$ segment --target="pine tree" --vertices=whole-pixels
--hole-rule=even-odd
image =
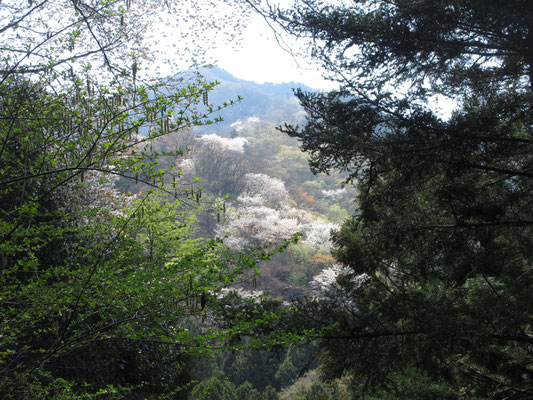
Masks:
[[[533,5],[530,1],[442,0],[368,0],[334,5],[315,0],[298,2],[290,10],[268,9],[269,16],[290,34],[308,38],[312,55],[323,63],[330,76],[341,83],[340,89],[324,94],[296,92],[309,117],[305,127],[284,126],[283,131],[300,139],[302,149],[312,154],[311,167],[316,173],[336,169],[346,172],[359,189],[359,211],[334,236],[336,247],[333,255],[348,269],[336,280],[344,296],[341,302],[301,305],[302,326],[336,326],[322,342],[327,368],[331,376],[352,373],[356,393],[388,393],[389,398],[405,398],[423,377],[432,398],[502,398],[524,399],[533,397],[532,268],[533,115],[531,86],[533,75]],[[449,118],[440,116],[433,101],[451,96],[456,108]]]

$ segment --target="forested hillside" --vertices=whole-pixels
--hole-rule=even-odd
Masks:
[[[209,103],[217,105],[240,98],[244,100],[236,107],[229,107],[221,111],[220,115],[224,120],[217,124],[216,132],[227,132],[227,127],[238,120],[244,121],[250,117],[255,117],[272,123],[276,125],[281,125],[287,122],[304,122],[304,113],[297,99],[294,95],[294,89],[313,90],[302,83],[293,82],[281,83],[267,83],[261,84],[236,78],[227,72],[214,66],[202,69],[199,72],[204,79],[210,82],[217,82],[221,83],[209,95]],[[199,128],[202,133],[205,128]]]
[[[279,120],[301,123],[305,120],[302,110],[293,100],[293,88],[298,87],[296,83],[283,85],[263,84],[243,81],[216,67],[202,71],[202,76],[221,83],[209,95],[209,102],[229,101],[237,90],[250,96],[215,114],[225,119],[217,124],[204,126],[188,131],[172,133],[149,144],[151,151],[167,155],[157,158],[158,166],[167,169],[173,167],[180,171],[182,183],[189,182],[192,197],[198,196],[197,235],[202,237],[223,238],[226,244],[237,249],[260,246],[265,247],[276,245],[296,234],[301,234],[300,242],[260,266],[262,276],[254,280],[254,287],[274,296],[282,296],[287,300],[305,293],[315,275],[325,268],[333,266],[333,260],[329,253],[331,231],[356,210],[355,193],[352,185],[343,186],[343,178],[338,174],[316,176],[310,170],[308,157],[298,149],[298,142],[279,131]],[[123,178],[118,185],[125,191],[137,192],[149,188]],[[168,154],[177,149],[187,149],[179,154]],[[245,118],[230,120],[235,114]],[[259,109],[262,119],[255,114]]]

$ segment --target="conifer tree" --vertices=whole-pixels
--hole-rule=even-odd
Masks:
[[[472,0],[363,0],[333,4],[316,0],[298,2],[290,9],[269,8],[263,12],[289,34],[307,38],[312,56],[321,61],[331,78],[340,82],[340,89],[325,93],[296,93],[309,118],[305,127],[287,126],[282,130],[300,139],[302,149],[312,154],[311,167],[316,173],[336,169],[346,172],[359,187],[359,210],[334,236],[336,258],[347,268],[336,280],[344,297],[339,301],[302,303],[299,326],[334,326],[322,342],[329,377],[350,373],[354,377],[353,391],[383,398],[502,398],[525,399],[533,397],[532,260],[533,120],[532,70],[533,66],[533,3],[525,0],[500,1]],[[454,101],[454,112],[443,118],[434,102],[446,96]],[[414,396],[421,382],[425,382],[423,395]]]

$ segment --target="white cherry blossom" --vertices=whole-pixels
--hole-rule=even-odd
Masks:
[[[244,137],[230,138],[226,138],[219,136],[216,134],[206,134],[197,138],[198,141],[208,144],[211,143],[218,145],[221,149],[233,151],[243,154],[245,146],[249,144],[248,140]]]

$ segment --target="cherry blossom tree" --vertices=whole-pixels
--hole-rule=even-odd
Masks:
[[[243,204],[262,204],[277,209],[285,206],[289,198],[289,194],[285,186],[284,182],[279,179],[263,174],[250,173],[245,176],[245,187],[241,194],[239,201]]]
[[[239,153],[244,153],[245,146],[249,144],[247,139],[243,137],[229,138],[225,138],[220,136],[216,134],[206,134],[200,136],[197,140],[202,143],[208,144],[212,143],[217,147],[222,150],[227,151],[227,150],[232,151]]]
[[[247,245],[262,245],[276,243],[300,232],[303,236],[303,243],[311,245],[317,249],[328,249],[331,230],[337,228],[337,225],[316,218],[309,212],[291,206],[289,194],[282,181],[263,174],[247,174],[245,187],[233,208],[229,209],[227,213],[227,223],[219,226],[217,230],[217,235],[225,237],[229,244],[242,248]]]

